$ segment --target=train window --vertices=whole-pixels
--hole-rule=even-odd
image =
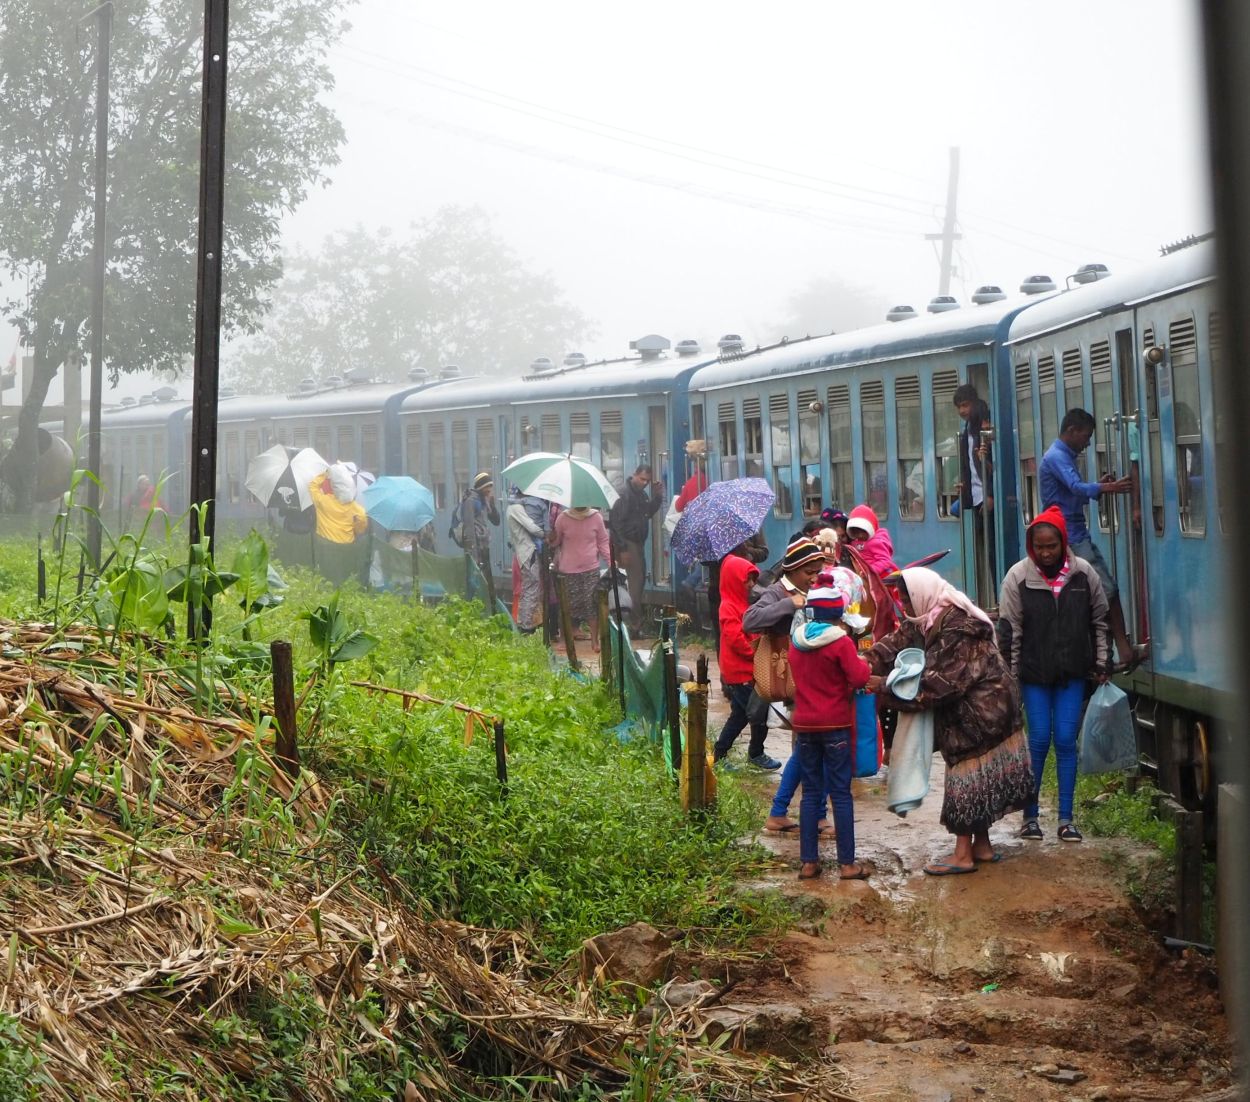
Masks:
[[[836,384],[829,387],[827,393],[827,403],[829,422],[831,473],[830,500],[832,505],[848,512],[855,503],[850,399],[849,387],[845,384]]]
[[[925,492],[923,431],[919,379],[915,377],[896,378],[894,386],[897,446],[899,519],[907,521],[923,520],[925,515]]]
[[[739,465],[736,412],[733,402],[721,402],[718,409],[718,438],[720,458],[720,477],[725,480],[737,478],[739,474]]]
[[[299,448],[309,447],[310,443],[310,432],[308,426],[297,426],[293,428],[292,437],[292,445]]]
[[[219,470],[218,474],[219,484],[224,483],[226,501],[231,503],[239,501],[240,493],[239,477],[240,467],[238,447],[238,431],[231,431],[224,434],[224,446],[223,450],[224,470]]]
[[[451,428],[452,483],[457,501],[469,485],[474,472],[469,472],[469,454],[468,423],[464,420],[452,420]]]
[[[1171,368],[1178,513],[1181,531],[1189,536],[1205,534],[1205,487],[1197,347],[1194,318],[1186,317],[1169,325],[1169,357]]]
[[[1164,506],[1162,452],[1159,413],[1159,381],[1165,369],[1164,361],[1154,366],[1148,360],[1144,366],[1146,419],[1150,464],[1151,514],[1156,536],[1162,536],[1164,529]],[[1147,327],[1143,332],[1143,349],[1150,349],[1156,345],[1153,327]]]
[[[476,470],[481,471],[486,470],[493,471],[498,461],[498,454],[495,444],[494,424],[491,418],[477,418],[476,423]]]
[[[554,453],[563,453],[561,442],[561,427],[559,414],[542,414],[541,419],[541,450]]]
[[[704,407],[702,403],[697,403],[691,405],[690,435],[692,439],[705,439],[706,435],[706,428]]]
[[[793,515],[793,496],[791,480],[792,446],[788,394],[770,395],[769,411],[772,479],[771,483],[775,494],[774,515],[778,517],[789,517]]]
[[[942,519],[953,519],[955,515],[954,506],[958,496],[955,488],[960,479],[960,466],[958,447],[961,422],[953,401],[954,393],[958,386],[958,374],[954,369],[937,371],[933,376],[932,392],[937,491],[937,516]]]
[[[367,424],[360,427],[360,452],[358,461],[361,468],[372,473],[378,473],[380,462],[378,429],[375,424]]]
[[[1222,476],[1225,469],[1223,464],[1226,422],[1224,404],[1216,402],[1215,407],[1214,430],[1214,450],[1216,461],[1216,488],[1217,510],[1221,531],[1225,533],[1226,479]],[[1222,363],[1222,333],[1219,314],[1211,311],[1208,318],[1208,336],[1210,355],[1211,374],[1213,378],[1218,377],[1220,367]]]
[[[570,413],[570,452],[574,457],[589,460],[591,455],[590,437],[591,433],[589,413],[581,412]]]
[[[282,421],[275,422],[273,430],[275,443],[286,445],[290,444],[290,428],[288,424]]]
[[[1041,444],[1043,451],[1058,437],[1059,423],[1056,404],[1056,382],[1054,357],[1050,355],[1038,357],[1037,365],[1038,383],[1038,403],[1040,411],[1042,440]]]
[[[330,429],[324,426],[314,428],[313,435],[313,447],[323,458],[330,459],[332,455]]]
[[[625,477],[624,466],[624,443],[622,414],[619,409],[600,413],[600,466],[608,480],[616,487],[623,486]]]
[[[860,387],[860,400],[862,455],[866,502],[883,522],[888,513],[888,484],[885,422],[884,384],[880,381],[863,382]]]
[[[1109,341],[1099,341],[1090,345],[1090,364],[1093,387],[1093,414],[1096,424],[1093,445],[1095,454],[1094,467],[1095,478],[1111,472],[1128,473],[1128,467],[1120,453],[1120,429],[1105,426],[1115,411],[1112,381],[1111,349]],[[1117,503],[1114,495],[1099,495],[1097,501],[1098,523],[1101,530],[1109,530],[1110,516]]]
[[[440,424],[431,424],[429,428],[430,462],[429,466],[430,488],[434,496],[436,508],[444,508],[448,505],[444,425]]]
[[[336,454],[334,458],[339,461],[356,461],[360,459],[356,445],[354,429],[352,425],[339,425],[336,429]]]
[[[822,508],[822,473],[820,435],[820,409],[816,390],[801,390],[798,395],[800,470],[802,493],[802,510],[805,517],[818,516]]]
[[[424,469],[421,457],[421,429],[418,423],[410,423],[406,426],[405,437],[405,468],[408,475],[419,480]]]
[[[765,469],[763,453],[763,435],[761,406],[759,398],[748,398],[743,400],[743,428],[745,459],[745,476],[765,478]]]
[[[1019,496],[1020,506],[1026,523],[1031,523],[1040,508],[1040,496],[1038,475],[1037,442],[1033,415],[1034,409],[1030,364],[1026,361],[1015,364],[1015,393],[1019,446],[1021,482]]]
[[[1061,364],[1064,392],[1064,411],[1076,408],[1085,408],[1081,350],[1077,348],[1063,350]]]

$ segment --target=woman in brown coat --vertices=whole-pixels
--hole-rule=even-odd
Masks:
[[[904,711],[934,711],[934,746],[941,752],[947,768],[941,822],[956,838],[954,855],[924,867],[928,875],[951,875],[975,872],[979,864],[996,860],[988,835],[990,825],[1010,812],[1022,809],[1032,796],[1033,782],[1027,745],[1021,725],[1018,687],[997,647],[993,626],[985,613],[931,569],[911,568],[902,571],[898,591],[906,618],[897,630],[879,642],[865,655],[875,676],[868,687],[884,694],[885,703]],[[885,690],[884,681],[900,650],[911,647],[925,651],[925,664],[916,698],[904,701]]]

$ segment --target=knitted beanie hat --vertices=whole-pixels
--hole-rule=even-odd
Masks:
[[[815,560],[823,560],[823,554],[820,547],[812,540],[806,537],[801,537],[792,541],[787,547],[780,565],[782,572],[787,574],[796,570],[803,565]]]
[[[805,606],[809,611],[811,618],[816,621],[833,623],[841,620],[845,611],[845,602],[840,592],[833,588],[820,585],[819,583],[808,592]]]
[[[485,471],[477,474],[473,479],[472,488],[475,491],[481,491],[493,486],[493,480],[491,474]]]

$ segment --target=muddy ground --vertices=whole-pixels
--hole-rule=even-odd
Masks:
[[[760,964],[728,964],[722,974],[735,984],[723,1003],[744,1013],[750,1044],[782,1054],[808,1053],[839,1061],[856,1082],[858,1096],[878,1102],[1126,1100],[1232,1099],[1230,1045],[1211,959],[1167,950],[1128,890],[1131,882],[1160,874],[1153,852],[1129,840],[1088,838],[1080,844],[1058,842],[1053,807],[1043,814],[1044,842],[1016,839],[1019,815],[998,824],[990,835],[1002,860],[966,876],[926,877],[923,865],[950,852],[950,837],[940,825],[942,759],[935,758],[930,797],[904,820],[886,810],[883,777],[855,782],[857,854],[876,869],[869,881],[838,881],[834,842],[821,845],[827,873],[819,880],[798,882],[798,836],[761,833],[759,839],[779,860],[764,882],[798,901],[806,920],[781,940]],[[791,748],[788,732],[771,730],[767,750],[783,762]],[[775,786],[760,778],[761,824]],[[727,706],[717,699],[708,723],[712,738]],[[734,754],[745,751],[745,733]]]

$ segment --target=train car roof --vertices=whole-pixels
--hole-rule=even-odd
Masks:
[[[1032,307],[1015,318],[1010,327],[1006,344],[1014,344],[1055,332],[1140,303],[1179,292],[1215,279],[1216,266],[1214,240],[1203,240],[1156,259],[1141,267],[1066,291]]]
[[[436,380],[422,384],[411,382],[392,382],[352,385],[306,394],[259,396],[240,396],[219,402],[219,419],[225,421],[314,416],[348,415],[381,411],[388,400],[425,388],[434,389],[444,384]]]
[[[973,306],[899,322],[888,322],[861,329],[815,338],[803,339],[722,360],[700,369],[690,381],[691,392],[718,389],[743,383],[795,376],[832,368],[890,361],[920,354],[930,354],[988,345],[1003,335],[1006,321],[1037,299],[1019,296],[998,302]]]
[[[700,358],[672,356],[652,362],[635,359],[588,365],[583,368],[547,375],[454,381],[436,393],[421,392],[408,396],[401,405],[402,413],[440,412],[508,405],[522,405],[591,398],[602,395],[618,397],[669,391],[687,375],[709,361]]]

